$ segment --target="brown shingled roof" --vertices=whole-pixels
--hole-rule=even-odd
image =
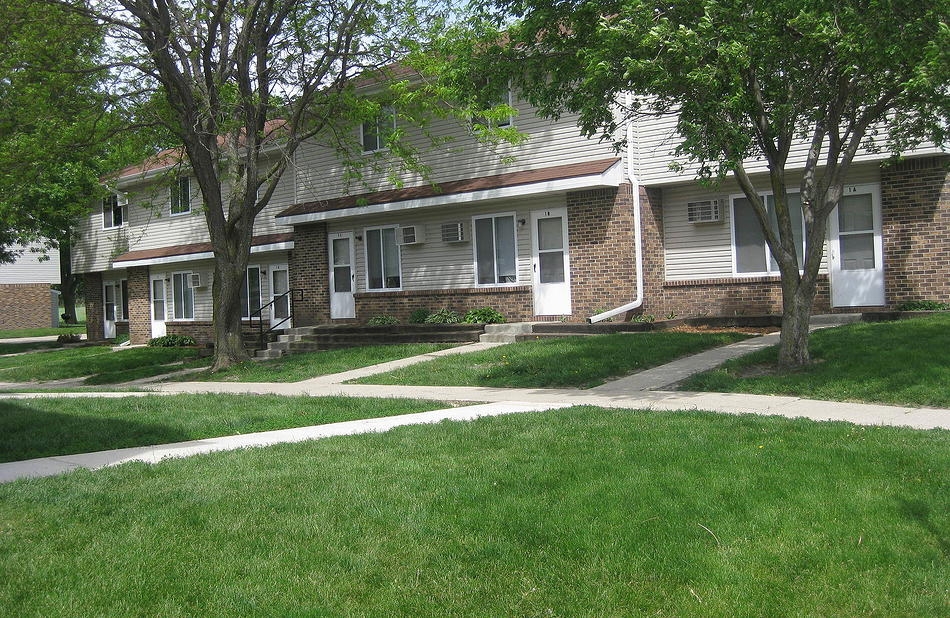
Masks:
[[[448,182],[345,196],[327,200],[320,200],[296,204],[279,213],[276,217],[285,217],[338,210],[360,206],[400,202],[419,199],[503,188],[599,174],[603,174],[621,159],[616,157],[587,162],[563,165]]]
[[[192,244],[133,251],[121,255],[114,259],[113,263],[119,265],[123,262],[181,256],[211,252],[213,250],[210,242]],[[259,246],[293,241],[295,234],[291,233],[280,233],[257,236],[252,239],[252,246]]]

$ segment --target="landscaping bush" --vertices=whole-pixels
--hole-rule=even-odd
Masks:
[[[81,335],[78,333],[71,333],[69,334],[62,334],[57,337],[57,342],[62,343],[77,343],[81,341]]]
[[[190,336],[173,334],[151,339],[147,345],[150,347],[175,347],[196,346],[196,340]]]
[[[430,324],[455,324],[461,322],[461,318],[457,312],[443,308],[431,314],[425,319],[425,323]]]
[[[411,312],[409,319],[409,323],[416,324],[422,324],[426,322],[426,319],[432,314],[429,310],[424,308],[420,308],[415,310]]]
[[[380,316],[375,316],[369,319],[367,323],[370,326],[377,326],[394,325],[399,323],[399,321],[396,317],[389,315],[378,315]]]
[[[488,324],[505,323],[506,319],[501,313],[490,307],[485,307],[474,309],[467,312],[463,321],[466,323],[474,324],[479,323]]]
[[[925,300],[917,300],[903,303],[898,306],[898,311],[941,311],[950,310],[950,303],[946,303],[942,302]]]

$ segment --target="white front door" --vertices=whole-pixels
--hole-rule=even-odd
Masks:
[[[355,277],[354,266],[355,262],[354,251],[354,239],[352,231],[344,233],[329,234],[329,260],[330,270],[329,274],[330,294],[330,319],[351,318],[356,318],[354,294]]]
[[[289,272],[286,264],[276,264],[270,266],[270,279],[271,301],[271,327],[291,328],[292,326],[290,319],[291,301],[289,293]]]
[[[114,339],[116,335],[117,303],[120,297],[121,292],[118,281],[105,281],[103,290],[104,312],[104,330],[103,335],[105,339]]]
[[[167,300],[166,293],[166,288],[164,275],[153,275],[150,280],[151,306],[151,334],[152,338],[162,337],[166,335],[166,328],[165,324],[166,316],[166,304]]]
[[[571,313],[570,266],[568,247],[567,208],[553,208],[531,212],[531,227],[532,231],[534,311],[536,315],[567,315]]]
[[[877,306],[885,304],[881,210],[878,185],[852,185],[845,187],[844,194],[838,208],[830,214],[829,225],[830,234],[829,261],[832,305],[836,307]]]

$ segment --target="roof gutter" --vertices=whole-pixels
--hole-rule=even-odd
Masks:
[[[641,219],[640,185],[635,172],[634,141],[634,124],[633,119],[629,117],[626,128],[627,154],[627,174],[631,184],[633,204],[636,275],[636,296],[632,301],[619,307],[591,316],[587,321],[592,324],[606,320],[613,317],[641,307],[643,303],[643,263]],[[626,97],[626,108],[630,109],[632,102],[632,94],[628,93]]]

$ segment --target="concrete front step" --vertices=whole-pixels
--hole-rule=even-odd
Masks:
[[[476,342],[484,329],[484,325],[463,324],[441,325],[406,325],[374,326],[342,325],[330,325],[299,327],[289,330],[274,342],[269,344],[268,349],[257,353],[257,358],[276,358],[287,354],[370,345],[379,345],[409,343],[465,343]]]
[[[493,324],[485,324],[485,332],[480,336],[479,341],[490,343],[510,343],[516,341],[519,336],[530,334],[535,323],[527,322],[521,322],[519,323]]]

